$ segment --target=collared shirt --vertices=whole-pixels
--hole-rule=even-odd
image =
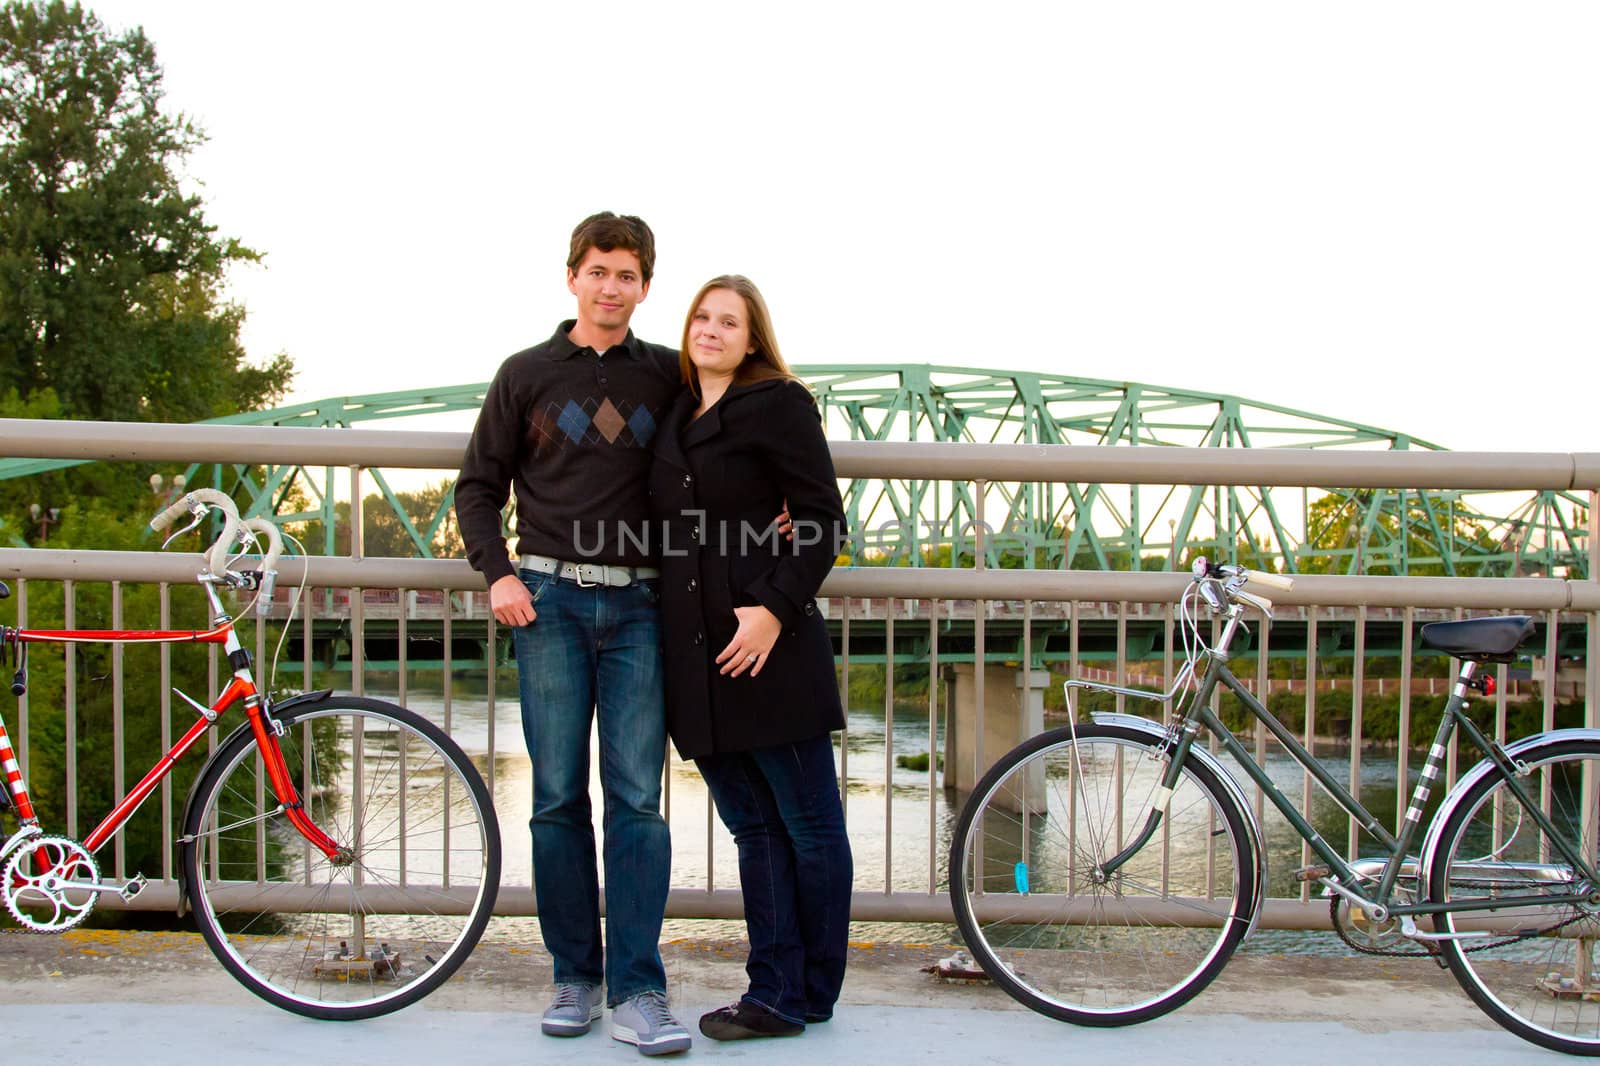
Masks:
[[[658,548],[650,539],[646,486],[652,441],[664,414],[682,388],[676,350],[638,340],[630,330],[622,343],[601,353],[573,342],[568,334],[576,322],[566,320],[547,341],[513,355],[502,364],[491,383],[463,459],[454,502],[470,562],[490,583],[515,572],[502,531],[501,514],[510,490],[515,490],[517,554],[543,554],[567,561],[651,566]]]

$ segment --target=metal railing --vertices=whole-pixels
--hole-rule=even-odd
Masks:
[[[1130,622],[1165,630],[1159,666],[1164,687],[1173,675],[1171,635],[1185,574],[987,569],[982,508],[990,481],[1513,489],[1548,488],[1587,493],[1589,552],[1600,543],[1600,454],[1358,453],[839,442],[833,450],[839,477],[913,477],[965,483],[978,506],[972,569],[837,568],[821,590],[839,630],[841,689],[866,668],[883,671],[882,707],[856,707],[840,746],[840,773],[859,868],[852,915],[861,920],[949,922],[943,884],[948,832],[961,800],[940,784],[941,732],[954,712],[940,669],[958,660],[972,662],[976,683],[973,759],[974,778],[1003,751],[984,750],[984,672],[1056,660],[1073,676],[1092,656],[1082,645],[1087,621],[1114,622],[1117,641],[1110,676],[1126,682],[1136,668],[1124,652]],[[1475,611],[1527,611],[1545,624],[1539,716],[1547,728],[1555,719],[1558,648],[1574,626],[1583,630],[1584,721],[1600,726],[1595,699],[1600,583],[1544,578],[1305,577],[1275,601],[1304,628],[1306,676],[1318,675],[1319,632],[1335,621],[1354,630],[1348,751],[1340,751],[1356,793],[1375,756],[1362,749],[1368,622],[1378,611],[1400,617],[1399,736],[1410,730],[1415,623]],[[364,472],[371,467],[454,468],[465,445],[465,434],[0,420],[0,451],[17,456],[130,460],[335,464],[348,468],[350,500],[361,501]],[[172,625],[171,591],[194,578],[198,554],[0,548],[0,576],[16,582],[16,623],[71,627],[83,583],[110,585],[111,625]],[[358,693],[379,682],[408,703],[407,611],[398,611],[399,670],[375,679],[364,662],[367,590],[392,590],[401,605],[414,590],[482,590],[482,579],[462,560],[366,559],[358,533],[347,556],[283,560],[280,582],[346,592],[351,654],[348,688]],[[727,918],[741,914],[732,846],[689,766],[668,755],[665,802],[678,850],[668,915]],[[481,763],[497,803],[522,803],[495,780],[523,751],[515,729],[495,728],[501,711],[516,704],[490,669],[482,676],[486,751]],[[66,788],[68,835],[78,835],[75,720],[79,685],[72,648],[65,652],[65,781],[30,781],[36,792]],[[1268,903],[1265,924],[1322,927],[1327,910],[1298,886]],[[171,787],[162,787],[163,858],[160,880],[135,900],[143,908],[174,905]],[[111,657],[114,790],[125,787],[123,656],[119,647]],[[453,640],[465,629],[494,649],[502,638],[492,618],[458,619],[441,611],[443,676],[453,675]],[[508,861],[498,912],[533,914],[531,869]],[[300,645],[300,687],[313,687],[312,633],[321,596],[311,595],[290,643]],[[125,583],[157,584],[160,619],[121,618]],[[64,618],[29,618],[29,588],[41,582],[62,582]],[[172,652],[165,645],[158,652],[162,741],[170,743]],[[1318,686],[1304,686],[1304,735],[1309,745],[1319,742]],[[1256,646],[1258,685],[1267,689],[1274,628],[1262,625]],[[24,696],[14,723],[26,774],[32,709]],[[1400,783],[1408,780],[1412,751],[1402,742],[1386,758]],[[447,680],[437,712],[448,729],[459,699]],[[896,691],[911,674],[927,687],[913,708]],[[500,811],[507,843],[525,835],[515,811]],[[1496,704],[1497,735],[1504,736],[1509,698],[1503,683]],[[970,631],[971,648],[952,648],[949,633],[957,620]],[[925,753],[927,770],[906,770],[896,758]],[[268,626],[255,637],[258,663],[268,661]],[[129,877],[119,839],[110,874]],[[860,630],[870,622],[874,652],[862,655]],[[914,634],[917,661],[895,652]],[[1256,731],[1256,756],[1268,756],[1265,731]],[[1360,845],[1353,822],[1347,831],[1352,855]],[[208,669],[214,691],[218,669],[213,649]],[[1024,699],[1035,674],[1023,668]],[[1308,777],[1301,802],[1314,802]],[[1154,659],[1137,669],[1152,676]]]

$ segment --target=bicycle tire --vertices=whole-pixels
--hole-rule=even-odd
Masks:
[[[277,714],[284,728],[279,743],[306,813],[321,830],[352,851],[354,861],[334,863],[308,844],[279,809],[250,728],[240,728],[216,751],[197,781],[186,819],[183,863],[198,929],[222,965],[254,994],[293,1013],[325,1020],[355,1020],[386,1014],[421,999],[454,973],[475,947],[491,915],[500,880],[500,833],[490,797],[474,764],[442,730],[416,713],[378,700],[337,696]]]
[[[1563,990],[1560,978],[1593,968],[1593,941],[1600,938],[1600,907],[1576,902],[1552,905],[1498,908],[1487,912],[1442,913],[1435,916],[1435,931],[1447,934],[1497,931],[1481,940],[1445,940],[1437,943],[1445,963],[1472,1000],[1501,1026],[1532,1043],[1569,1054],[1600,1055],[1600,1004],[1587,996],[1600,995],[1600,976]],[[1510,794],[1504,778],[1492,772],[1439,811],[1440,835],[1426,870],[1429,900],[1439,903],[1511,892],[1593,892],[1598,888],[1579,878]],[[1595,826],[1581,826],[1585,775],[1589,780],[1591,810],[1594,789],[1600,786],[1600,739],[1561,739],[1519,751],[1516,759],[1532,771],[1519,781],[1551,818],[1558,831],[1574,831],[1582,853],[1593,863],[1598,855]],[[1506,863],[1534,864],[1520,870]]]
[[[1011,750],[984,775],[962,812],[950,849],[950,892],[961,935],[986,973],[1013,998],[1046,1016],[1084,1026],[1120,1026],[1142,1022],[1175,1009],[1196,995],[1219,973],[1248,930],[1260,886],[1246,815],[1212,771],[1196,759],[1186,762],[1162,824],[1150,841],[1108,880],[1096,885],[1089,872],[1131,840],[1142,827],[1167,762],[1151,760],[1158,743],[1147,733],[1120,726],[1088,725],[1046,732]]]

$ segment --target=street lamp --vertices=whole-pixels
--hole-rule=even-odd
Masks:
[[[170,505],[183,491],[186,484],[186,477],[182,473],[173,475],[168,483],[170,487],[163,493],[163,478],[160,473],[150,475],[149,482],[152,493],[158,497],[162,497],[165,504]]]
[[[29,514],[36,525],[41,543],[48,542],[48,530],[51,525],[58,523],[61,509],[54,507],[44,507],[37,503],[32,503],[29,508]]]

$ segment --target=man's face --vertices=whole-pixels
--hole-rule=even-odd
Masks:
[[[643,280],[639,257],[634,251],[617,249],[608,252],[595,248],[590,248],[576,270],[568,270],[568,287],[578,300],[577,314],[580,320],[592,327],[603,330],[625,329],[637,304],[644,300],[648,292],[649,284]]]

